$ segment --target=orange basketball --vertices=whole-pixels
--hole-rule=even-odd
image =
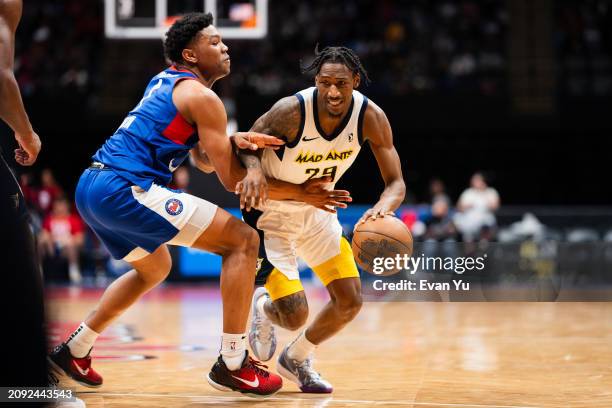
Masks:
[[[401,269],[395,267],[391,268],[385,267],[383,271],[380,270],[380,259],[378,271],[374,271],[375,258],[396,258],[397,254],[402,257],[407,256],[411,256],[413,251],[413,239],[409,228],[400,220],[393,216],[387,216],[373,220],[369,220],[361,224],[355,229],[352,241],[352,248],[355,260],[360,267],[367,272],[381,276],[391,275],[400,271]]]

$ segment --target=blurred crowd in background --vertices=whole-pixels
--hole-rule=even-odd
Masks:
[[[112,260],[108,252],[93,233],[81,219],[72,199],[57,182],[51,169],[45,168],[38,174],[27,172],[20,175],[20,184],[32,217],[32,225],[38,241],[38,247],[46,280],[54,281],[68,281],[74,284],[81,284],[85,275],[86,284],[105,284],[109,276],[120,274],[128,269],[128,265],[120,261]],[[437,178],[431,180],[429,200],[416,206],[411,206],[398,211],[398,215],[410,228],[417,239],[426,241],[445,242],[479,242],[495,240],[497,227],[495,214],[500,204],[500,199],[496,190],[488,185],[483,173],[474,173],[468,186],[461,194],[456,202],[447,193],[444,182]],[[190,192],[190,167],[181,165],[174,173],[172,182],[168,187]],[[347,233],[351,234],[352,226]]]
[[[357,50],[373,82],[364,93],[399,97],[413,95],[438,95],[442,98],[455,95],[473,95],[484,98],[506,98],[509,92],[509,37],[512,26],[509,0],[446,0],[382,1],[350,0],[337,2],[285,0],[269,0],[269,36],[262,40],[229,40],[233,74],[219,88],[231,119],[238,117],[236,100],[240,95],[285,96],[312,84],[311,78],[300,73],[300,60],[304,66],[310,63],[316,45],[344,45]],[[45,124],[47,132],[42,134],[45,153],[59,145],[73,143],[49,132],[66,130],[99,142],[110,135],[119,122],[114,120],[83,128],[83,124],[101,116],[104,106],[115,101],[104,97],[129,93],[125,84],[144,80],[162,66],[161,41],[152,40],[129,44],[135,55],[140,46],[152,49],[150,58],[131,62],[138,67],[128,67],[119,56],[110,57],[111,52],[121,47],[122,42],[104,39],[103,0],[41,0],[27,3],[17,35],[15,71],[26,103],[38,102],[33,115],[38,123],[58,121],[56,128]],[[104,248],[80,220],[72,202],[73,185],[60,186],[55,179],[62,172],[69,172],[74,183],[77,176],[64,155],[46,163],[52,168],[21,174],[21,184],[33,214],[46,274],[50,278],[78,283],[84,278],[103,279],[106,274],[120,273],[126,265],[110,260]],[[398,213],[419,240],[478,242],[513,236],[542,234],[543,226],[537,219],[528,217],[513,226],[497,222],[501,196],[489,183],[489,173],[474,173],[469,181],[463,174],[478,171],[479,164],[475,164],[454,180],[432,179],[429,192],[413,190],[409,182],[409,207]],[[560,0],[552,2],[554,64],[558,96],[612,96],[612,0]],[[426,166],[452,166],[445,162],[462,144],[446,139],[450,133],[426,146],[448,155]],[[188,189],[190,171],[184,167],[175,173],[174,187]],[[77,131],[65,117],[54,118],[60,110],[80,117]],[[407,157],[415,161],[413,142],[404,142]],[[435,174],[421,162],[424,183]],[[593,239],[594,234],[567,234],[578,239]],[[488,141],[493,136],[484,131],[478,137]],[[142,83],[132,87],[142,94]],[[125,66],[125,79],[122,71],[117,72],[117,66]],[[131,105],[139,96],[129,95]],[[86,161],[91,151],[79,158]],[[51,114],[44,116],[47,105]],[[129,77],[128,70],[137,72]]]
[[[588,1],[555,1],[556,7],[555,17],[556,21],[555,46],[560,69],[561,91],[566,94],[578,96],[589,95],[603,96],[612,94],[612,2],[608,0],[590,0]]]
[[[28,3],[24,9],[16,40],[16,55],[15,64],[16,76],[24,98],[41,98],[45,99],[60,96],[81,99],[95,99],[95,94],[101,83],[101,63],[103,59],[104,39],[103,2],[92,0],[45,0]]]
[[[109,276],[118,275],[129,269],[128,264],[113,259],[89,227],[81,220],[73,199],[57,181],[52,170],[46,167],[39,173],[25,172],[20,175],[19,183],[31,215],[32,227],[37,238],[38,250],[46,280],[54,281],[68,281],[74,284],[82,283],[84,276],[87,284],[105,284]],[[189,191],[190,174],[187,166],[181,166],[174,173],[170,188]]]
[[[404,205],[395,214],[409,227],[422,252],[430,256],[458,256],[494,243],[504,251],[494,251],[501,266],[500,273],[513,274],[545,268],[544,275],[549,276],[556,269],[542,266],[555,262],[559,271],[569,269],[576,280],[585,279],[587,275],[578,273],[585,264],[595,277],[609,279],[606,269],[612,262],[612,230],[568,224],[566,214],[560,224],[553,222],[547,223],[528,212],[510,222],[498,218],[501,201],[499,192],[488,183],[486,175],[476,171],[457,198],[449,194],[443,180],[436,178],[431,179],[429,193],[422,201]],[[130,269],[129,263],[113,259],[91,230],[81,220],[73,201],[56,181],[52,170],[44,168],[40,174],[22,173],[20,181],[33,221],[32,225],[37,238],[45,279],[51,282],[69,282],[74,285],[105,286],[112,279]],[[190,192],[192,168],[183,165],[175,171],[170,187]],[[177,269],[171,276],[171,280],[185,279]],[[346,236],[351,236],[354,225],[344,225]],[[172,256],[180,258],[175,248],[171,248]],[[342,210],[339,215],[342,221]]]
[[[373,81],[368,91],[401,95],[416,92],[468,92],[490,94],[505,92],[505,36],[508,18],[503,1],[448,1],[444,0],[400,2],[387,1],[373,2],[364,1],[330,2],[319,0],[311,2],[290,1],[274,2],[271,10],[270,41],[263,41],[260,47],[238,46],[233,61],[240,66],[253,66],[247,77],[233,77],[232,81],[236,86],[245,85],[262,94],[291,93],[304,87],[306,80],[300,76],[300,68],[296,62],[304,59],[303,63],[308,64],[313,55],[313,44],[343,44],[355,50],[366,66]],[[291,19],[282,17],[292,15]]]
[[[264,95],[290,94],[310,84],[310,80],[301,75],[298,61],[308,64],[318,42],[321,46],[342,44],[355,49],[362,59],[373,80],[368,92],[402,95],[421,92],[454,93],[472,93],[484,95],[499,95],[507,92],[507,33],[510,22],[507,0],[419,0],[404,2],[386,0],[375,2],[360,0],[333,2],[322,1],[269,0],[269,36],[262,41],[229,40],[233,64],[241,69],[229,78],[233,87],[245,88]],[[67,91],[94,100],[103,83],[102,69],[105,49],[108,45],[104,38],[103,17],[103,2],[99,0],[42,0],[27,4],[18,34],[16,69],[22,92],[27,96],[50,94]],[[612,0],[554,1],[554,42],[562,90],[571,94],[612,94]]]

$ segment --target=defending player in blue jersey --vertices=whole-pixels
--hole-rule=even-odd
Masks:
[[[244,170],[234,152],[235,147],[255,149],[282,145],[282,140],[252,132],[235,134],[229,139],[226,134],[226,112],[221,100],[211,89],[214,82],[230,72],[228,49],[212,22],[211,14],[193,13],[182,18],[169,29],[164,43],[166,56],[174,65],[154,77],[147,87],[143,98],[129,114],[115,133],[93,156],[93,164],[81,176],[75,193],[78,211],[116,259],[125,259],[134,268],[108,286],[96,308],[69,338],[52,352],[50,360],[54,369],[86,386],[95,387],[102,385],[102,378],[91,366],[90,352],[99,333],[141,296],[165,279],[171,268],[171,258],[166,244],[181,245],[205,250],[222,255],[221,291],[223,302],[223,331],[220,355],[207,380],[216,388],[260,395],[273,394],[283,385],[280,377],[264,370],[246,352],[245,333],[254,281],[259,239],[255,230],[212,203],[194,196],[166,188],[172,173],[190,153],[199,168],[205,171],[215,170],[221,182],[232,192],[239,181],[248,193],[241,200],[257,205],[266,195],[266,181],[259,169]]]

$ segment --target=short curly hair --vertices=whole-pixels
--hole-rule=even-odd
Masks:
[[[167,59],[174,63],[178,63],[183,62],[182,52],[195,37],[199,31],[207,27],[213,23],[213,17],[211,13],[194,13],[186,14],[174,23],[167,32],[164,43],[164,52]]]

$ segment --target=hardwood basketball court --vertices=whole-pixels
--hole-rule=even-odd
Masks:
[[[321,346],[317,352],[316,367],[334,386],[335,392],[329,395],[302,394],[294,384],[286,381],[282,390],[271,398],[257,399],[216,391],[207,384],[205,377],[218,354],[221,318],[220,296],[216,286],[165,286],[150,293],[101,336],[94,350],[94,367],[106,378],[103,387],[93,390],[77,386],[78,395],[91,407],[149,407],[244,406],[252,405],[290,407],[396,406],[413,407],[477,408],[560,407],[608,408],[612,405],[612,303],[496,303],[366,302],[358,318],[335,338]],[[48,304],[52,342],[56,342],[77,325],[96,303],[101,290],[58,288],[48,291]],[[308,287],[311,312],[318,311],[327,299],[325,291],[318,287]],[[279,348],[292,338],[291,333],[279,329]]]

